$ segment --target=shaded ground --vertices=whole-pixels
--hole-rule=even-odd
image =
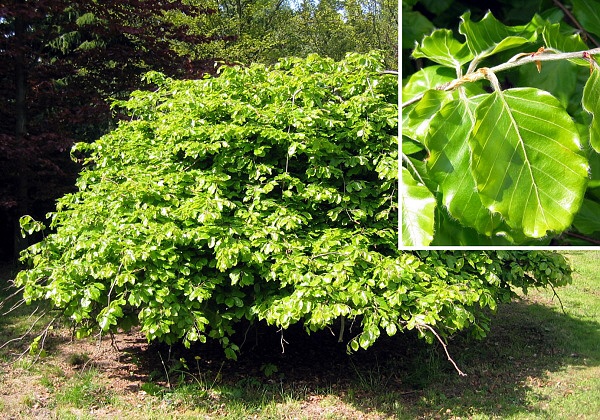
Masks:
[[[410,333],[382,339],[370,351],[347,355],[345,346],[328,330],[309,336],[299,327],[283,332],[261,326],[241,330],[239,341],[245,341],[238,362],[226,360],[218,347],[207,345],[187,349],[148,344],[140,332],[122,333],[109,338],[72,341],[68,329],[57,328],[48,334],[47,355],[32,367],[27,361],[31,356],[18,357],[26,350],[27,341],[15,341],[0,351],[0,418],[58,418],[56,394],[81,372],[94,368],[102,387],[96,393],[113,396],[109,403],[93,403],[79,409],[79,413],[94,418],[148,418],[155,412],[158,419],[166,413],[183,418],[205,418],[207,412],[215,416],[235,418],[232,402],[243,406],[246,414],[256,410],[258,418],[331,418],[338,419],[437,418],[506,417],[530,413],[537,417],[546,417],[544,395],[546,389],[568,395],[585,391],[567,380],[557,381],[553,373],[576,368],[580,374],[600,375],[600,352],[585,353],[577,343],[588,339],[600,343],[600,326],[595,320],[583,320],[551,309],[554,303],[540,295],[500,307],[492,322],[492,331],[485,341],[474,341],[461,334],[449,342],[449,351],[467,377],[457,375],[440,347],[427,345]],[[0,345],[22,333],[24,320],[23,311],[0,318]],[[192,396],[177,397],[178,383],[201,385]],[[264,416],[265,401],[272,401],[278,407],[272,416]],[[197,408],[203,415],[192,416]]]

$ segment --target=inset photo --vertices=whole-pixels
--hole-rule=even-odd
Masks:
[[[591,19],[589,2],[544,3],[523,9],[506,2],[487,2],[478,7],[466,2],[417,2],[404,3],[402,33],[402,70],[401,205],[400,248],[455,247],[592,247],[600,245],[600,65],[600,20]]]

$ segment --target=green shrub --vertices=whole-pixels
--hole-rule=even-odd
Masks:
[[[315,56],[304,59],[285,59],[271,69],[260,65],[224,68],[219,77],[190,81],[175,81],[153,72],[146,77],[159,88],[152,92],[134,92],[129,101],[116,104],[129,112],[132,119],[92,144],[77,144],[72,154],[84,157],[85,167],[77,183],[79,191],[61,198],[52,219],[53,233],[24,252],[23,259],[32,265],[16,277],[27,301],[49,299],[78,325],[81,336],[96,326],[106,331],[138,324],[149,340],[194,342],[219,339],[229,357],[235,357],[239,347],[230,339],[239,320],[263,320],[283,328],[302,321],[309,332],[338,324],[340,318],[356,319],[355,327],[347,337],[350,349],[369,348],[383,331],[390,335],[406,328],[418,328],[431,339],[432,333],[425,324],[444,334],[471,326],[482,336],[487,322],[481,311],[511,297],[513,286],[561,284],[569,280],[569,269],[559,254],[506,252],[399,252],[397,248],[398,210],[398,77],[383,73],[380,54],[349,55],[341,63]],[[31,231],[36,224],[29,220],[23,225]]]

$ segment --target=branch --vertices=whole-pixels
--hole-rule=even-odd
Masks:
[[[507,62],[490,68],[481,68],[468,73],[462,77],[436,87],[436,90],[448,91],[453,90],[465,83],[477,81],[487,77],[489,73],[495,73],[507,70],[526,64],[545,61],[554,61],[579,58],[584,59],[597,66],[589,57],[593,55],[600,54],[600,48],[595,48],[590,50],[573,52],[565,52],[553,53],[552,50],[545,50],[548,52],[526,54],[524,57],[522,53],[516,55]],[[426,92],[424,92],[403,103],[402,108],[406,107],[421,100]]]
[[[460,370],[455,362],[450,355],[448,351],[447,346],[446,344],[435,330],[434,328],[427,324],[418,324],[416,327],[422,332],[421,328],[426,328],[433,333],[433,334],[441,344],[445,352],[448,359],[452,364],[460,376],[467,376],[465,373]]]
[[[595,45],[600,48],[600,44],[584,29],[575,17],[561,2],[557,0],[553,0],[554,4],[563,10],[563,11],[575,25],[578,29],[581,32]]]
[[[565,232],[565,235],[575,237],[579,239],[582,239],[595,245],[600,245],[600,240],[596,239],[580,234],[572,232]]]

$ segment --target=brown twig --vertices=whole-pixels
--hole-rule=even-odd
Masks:
[[[561,2],[557,0],[553,0],[554,4],[560,8],[568,17],[582,33],[584,33],[586,38],[590,40],[592,43],[598,47],[600,47],[600,43],[597,42],[581,25],[575,17]]]
[[[571,236],[576,238],[585,240],[586,241],[596,245],[600,245],[600,240],[599,240],[585,236],[585,235],[578,234],[573,232],[565,232],[566,235]]]
[[[418,324],[417,329],[422,332],[421,328],[425,328],[432,332],[437,339],[441,344],[445,352],[448,359],[452,364],[460,376],[467,376],[465,373],[460,370],[455,362],[450,355],[448,351],[447,346],[446,344],[435,330],[430,325],[426,324]]]
[[[464,83],[477,81],[487,77],[489,73],[495,73],[511,69],[525,64],[546,61],[555,61],[569,59],[584,59],[588,56],[600,54],[600,47],[585,51],[569,52],[561,52],[555,53],[554,50],[547,50],[547,52],[537,54],[531,53],[525,55],[519,54],[506,62],[490,68],[481,68],[470,72],[459,78],[447,83],[437,86],[435,90],[449,91],[455,89]],[[402,104],[402,109],[421,100],[425,93],[420,93]]]

